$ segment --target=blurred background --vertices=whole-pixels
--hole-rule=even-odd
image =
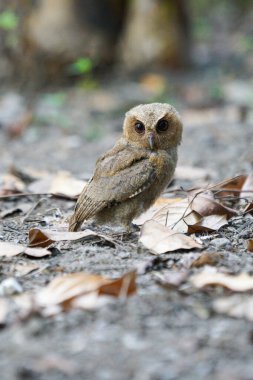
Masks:
[[[121,132],[124,113],[131,107],[139,103],[160,101],[172,103],[181,113],[185,127],[184,140],[180,155],[180,164],[205,168],[211,178],[218,178],[252,170],[253,160],[252,138],[253,72],[253,1],[246,0],[125,0],[0,0],[0,171],[6,171],[13,167],[34,167],[53,171],[65,169],[86,178],[91,173],[96,157],[106,149],[110,148]]]

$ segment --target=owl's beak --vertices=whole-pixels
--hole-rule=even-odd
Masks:
[[[153,150],[154,146],[154,137],[153,133],[150,133],[148,137],[149,147],[150,145],[151,150]]]

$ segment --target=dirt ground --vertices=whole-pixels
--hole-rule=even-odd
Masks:
[[[139,269],[137,294],[124,300],[116,300],[94,311],[74,310],[48,318],[36,316],[23,320],[13,316],[0,331],[0,367],[2,380],[23,379],[58,380],[63,379],[130,380],[194,380],[199,379],[214,380],[251,380],[253,376],[253,324],[242,317],[238,319],[215,313],[212,306],[215,299],[222,296],[231,295],[229,291],[219,287],[198,291],[189,289],[184,292],[161,287],[157,281],[157,275],[163,275],[173,270],[180,271],[186,258],[197,253],[182,250],[161,256],[170,259],[163,264],[154,265],[146,272]],[[205,169],[210,183],[240,174],[250,173],[253,164],[252,135],[253,116],[250,107],[246,119],[242,115],[241,102],[225,91],[228,84],[224,78],[219,84],[225,95],[222,99],[213,97],[207,90],[215,77],[202,76],[189,80],[185,78],[175,79],[170,85],[170,91],[161,94],[137,81],[118,81],[103,84],[96,90],[88,92],[73,89],[19,98],[13,93],[4,94],[4,99],[9,96],[9,102],[0,104],[0,116],[8,122],[1,121],[0,137],[0,173],[6,173],[12,165],[24,171],[29,167],[36,171],[43,170],[55,173],[59,170],[69,171],[78,178],[86,179],[91,175],[96,158],[112,145],[120,134],[124,112],[133,105],[156,100],[173,103],[180,111],[184,125],[183,141],[179,153],[179,166],[191,166]],[[42,287],[59,274],[83,271],[100,274],[115,278],[132,269],[138,268],[155,257],[140,244],[135,234],[113,246],[104,242],[90,241],[56,243],[52,256],[39,259],[31,259],[24,255],[1,259],[0,280],[15,275],[12,268],[19,263],[36,263],[42,269],[17,278],[24,290],[35,290]],[[206,244],[206,250],[221,254],[217,267],[224,267],[232,273],[246,272],[253,273],[253,257],[246,248],[247,239],[252,237],[253,219],[251,215],[232,218],[227,225],[217,232],[210,234]],[[72,212],[74,205],[73,201],[42,196],[41,204],[36,210],[34,219],[22,222],[25,213],[11,215],[0,220],[0,241],[27,243],[29,229],[36,226],[54,228]],[[10,104],[17,110],[33,112],[32,124],[21,132],[8,114],[6,104]],[[0,211],[22,204],[35,205],[40,197],[28,196],[21,198],[9,198],[0,201]],[[200,183],[202,179],[195,178],[191,180],[178,176],[173,184],[187,189]],[[243,92],[246,82],[239,82],[234,93]],[[18,135],[11,139],[15,127]]]

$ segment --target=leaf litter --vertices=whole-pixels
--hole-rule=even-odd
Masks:
[[[124,273],[121,277],[114,279],[110,279],[106,277],[99,275],[83,272],[69,274],[58,277],[51,281],[46,287],[39,290],[35,293],[27,293],[15,298],[17,305],[24,315],[36,312],[44,316],[51,316],[70,309],[77,308],[86,310],[95,309],[109,302],[114,298],[124,299],[136,293],[136,271]]]
[[[219,230],[228,223],[231,218],[238,215],[238,212],[250,213],[252,204],[250,200],[246,207],[239,202],[241,195],[246,196],[251,190],[247,176],[239,176],[234,179],[230,179],[219,184],[189,191],[185,191],[173,198],[168,194],[158,199],[154,205],[146,214],[138,224],[142,226],[139,241],[155,255],[183,250],[191,250],[204,248],[194,236],[187,236],[187,234],[208,234]],[[136,292],[136,272],[127,273],[118,279],[113,280],[94,274],[82,272],[65,275],[52,281],[46,288],[40,289],[34,293],[24,293],[16,298],[17,305],[19,305],[22,315],[28,315],[38,312],[42,315],[47,316],[73,308],[92,309],[99,307],[108,301],[109,296],[124,298]],[[197,258],[190,260],[189,265],[183,270],[170,272],[163,274],[156,273],[155,278],[158,283],[168,289],[180,289],[181,283],[188,283],[201,290],[206,286],[220,286],[238,292],[244,292],[253,289],[252,277],[246,273],[233,275],[207,269],[218,264],[222,254],[210,252],[199,253]],[[95,237],[114,243],[111,237],[88,229],[74,233],[63,230],[32,228],[29,232],[29,247],[8,242],[0,242],[0,256],[11,257],[22,254],[32,257],[43,257],[52,253],[46,248],[55,243],[63,241],[78,241]],[[75,198],[84,185],[77,180],[72,193],[63,188],[67,182],[70,188],[72,179],[67,173],[60,173],[54,179],[47,182],[47,188],[39,187],[39,181],[31,181],[35,186],[36,191],[46,191],[65,196],[68,200]],[[37,269],[35,264],[25,267],[16,265],[16,276],[24,276],[32,271]],[[150,270],[159,271],[159,266],[166,267],[164,258],[157,268],[155,261],[138,272],[140,276]],[[9,210],[3,217],[18,211],[18,207]],[[228,206],[228,198],[233,196],[233,206]],[[248,250],[252,251],[252,238],[248,242]],[[192,270],[198,270],[203,267],[205,268],[199,272],[192,275]]]

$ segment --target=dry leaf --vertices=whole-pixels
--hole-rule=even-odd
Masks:
[[[42,257],[46,256],[51,255],[51,252],[46,249],[45,249],[32,248],[26,247],[20,244],[15,244],[7,242],[0,242],[0,257],[9,257],[16,256],[19,254],[24,253],[29,256],[34,257]]]
[[[25,190],[25,183],[15,176],[11,174],[6,174],[4,175],[0,175],[0,195],[6,195],[19,193]]]
[[[199,217],[196,213],[192,212],[188,199],[184,199],[174,203],[173,204],[169,204],[161,208],[153,214],[152,220],[159,222],[159,223],[172,229],[176,232],[187,233],[188,231],[188,224],[194,224],[200,221]]]
[[[151,250],[155,254],[159,254],[163,253],[170,252],[181,249],[188,249],[201,248],[201,245],[192,238],[176,232],[166,227],[155,221],[150,220],[144,223],[142,227],[139,241],[147,248]]]
[[[239,176],[234,177],[221,182],[214,186],[212,189],[218,191],[219,196],[223,196],[221,197],[228,196],[234,196],[238,197],[240,191],[247,177],[248,176],[243,175],[239,175]]]
[[[228,224],[226,215],[210,215],[205,217],[204,217],[198,222],[192,225],[190,223],[189,226],[188,233],[202,232],[206,232],[217,231],[223,226]]]
[[[246,291],[253,289],[253,277],[246,273],[242,273],[238,275],[230,275],[214,271],[213,273],[208,270],[203,270],[203,271],[194,275],[190,277],[190,280],[193,285],[198,288],[203,288],[203,287],[212,285],[225,287],[233,291],[241,292]]]
[[[97,237],[102,238],[111,242],[113,241],[108,237],[104,235],[100,234],[88,229],[81,231],[75,232],[61,231],[41,230],[37,228],[29,230],[29,247],[47,247],[56,242],[65,241],[77,241],[82,240],[86,238]]]
[[[53,179],[51,185],[49,189],[49,192],[53,194],[58,194],[74,198],[79,196],[87,182],[85,181],[79,180],[71,176],[70,173],[66,172],[58,172],[56,176]]]
[[[253,199],[253,173],[252,173],[248,175],[241,189],[240,197],[243,198],[249,199]]]
[[[15,256],[23,252],[24,252],[25,247],[19,244],[15,244],[7,242],[0,242],[0,257],[10,257]]]
[[[244,318],[250,321],[253,321],[253,296],[247,296],[239,294],[237,294],[230,297],[222,298],[218,299],[213,302],[213,307],[216,312],[221,314],[225,314],[235,318]]]
[[[35,270],[39,269],[41,267],[38,265],[33,263],[29,264],[23,263],[24,264],[19,263],[17,264],[16,264],[14,268],[16,278],[17,277],[21,277],[26,275],[34,271]]]
[[[248,204],[247,205],[243,211],[243,214],[247,214],[248,213],[252,214],[253,212],[253,202],[252,202]]]
[[[128,272],[118,279],[112,280],[102,276],[83,272],[66,275],[55,279],[45,288],[39,291],[35,296],[35,301],[38,307],[43,308],[49,308],[49,310],[53,307],[61,306],[64,309],[68,309],[72,307],[84,307],[85,303],[88,309],[91,305],[92,300],[92,307],[96,306],[99,296],[108,295],[106,296],[124,297],[132,295],[136,292],[136,272]],[[83,297],[88,295],[87,299],[83,298],[79,299],[79,297]]]
[[[253,252],[253,239],[249,239],[247,243],[247,250],[250,250],[248,251]]]
[[[28,187],[28,191],[32,193],[45,193],[59,195],[70,198],[70,199],[77,198],[80,194],[87,182],[82,180],[77,179],[71,176],[70,172],[61,171],[53,175],[49,175],[32,183]]]
[[[199,214],[204,217],[204,216],[217,215],[226,215],[228,219],[230,217],[238,215],[237,211],[222,205],[213,199],[213,195],[209,192],[210,193],[204,192],[201,193],[196,195],[192,198],[191,205],[191,209]]]
[[[169,205],[182,201],[182,198],[168,198],[160,197],[160,199],[159,197],[151,208],[150,208],[145,212],[140,215],[140,216],[133,220],[133,223],[138,225],[139,226],[143,225],[146,221],[153,219],[154,215],[160,211],[161,210],[162,210],[165,205]]]
[[[27,204],[28,203],[20,204],[18,206],[10,208],[1,212],[0,213],[0,219],[2,219],[8,216],[10,216],[16,213],[21,213],[19,212],[25,213],[29,210],[31,209],[31,205]]]
[[[156,273],[155,276],[157,283],[166,288],[171,289],[175,289],[179,287],[183,282],[185,282],[188,276],[188,271],[184,271],[178,272],[171,271],[163,274],[159,273]]]
[[[193,268],[198,268],[207,265],[211,266],[215,266],[218,263],[221,256],[220,254],[216,253],[211,253],[207,252],[202,254],[196,259],[193,261],[192,262],[190,267]]]

